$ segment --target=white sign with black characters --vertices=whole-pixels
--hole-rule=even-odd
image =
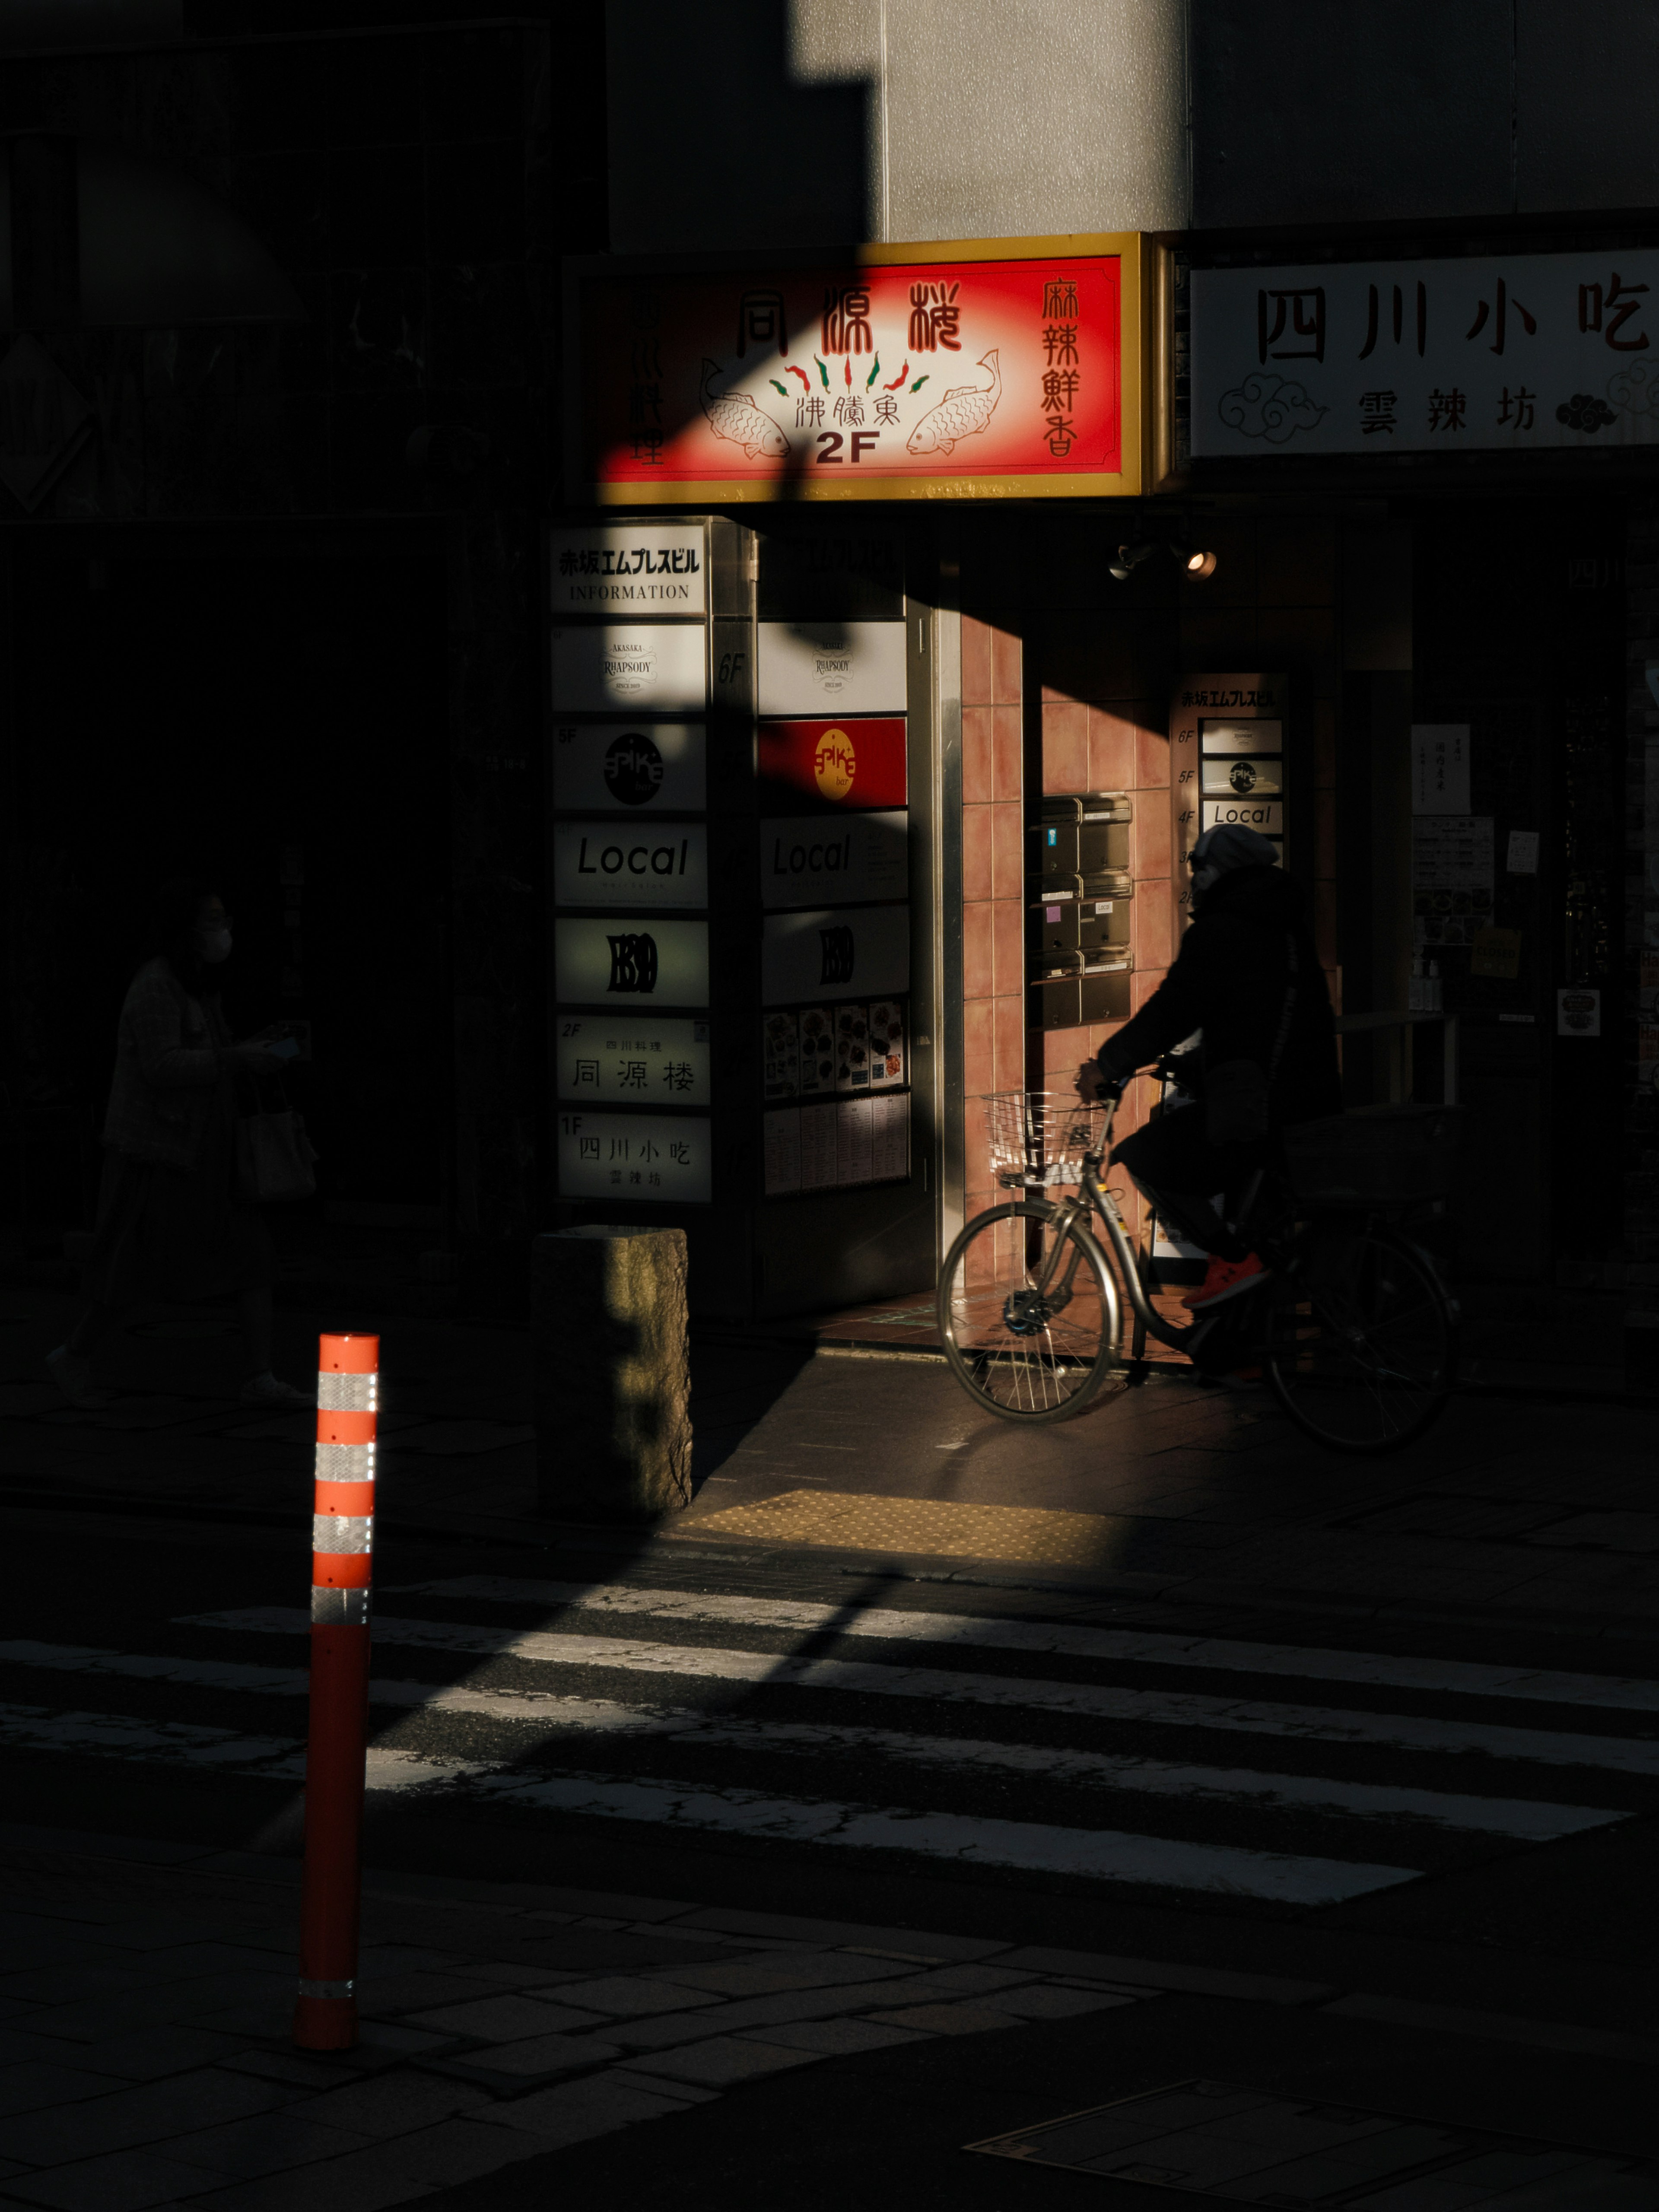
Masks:
[[[907,904],[882,905],[768,915],[764,923],[762,957],[763,1002],[767,1005],[799,1004],[816,999],[848,996],[856,992],[871,998],[904,992],[909,984],[909,915]]]
[[[706,805],[705,735],[702,724],[639,722],[625,725],[562,723],[554,726],[552,753],[554,805],[563,811],[617,809],[631,812],[700,811]]]
[[[649,1200],[708,1203],[711,1198],[711,1123],[707,1118],[561,1109],[557,1116],[558,1179],[561,1194],[568,1197],[621,1197]]]
[[[902,810],[836,817],[805,817],[762,820],[760,833],[762,902],[768,908],[823,903],[827,901],[868,901],[903,897],[908,889],[908,813]]]
[[[635,1018],[621,1005],[615,1012],[599,1014],[560,1014],[556,1024],[556,1071],[558,1096],[566,1101],[701,1105],[709,1104],[709,1024],[704,1020],[644,1012]]]
[[[561,917],[555,926],[555,978],[557,1000],[570,1006],[624,1006],[632,1011],[658,1005],[697,1009],[708,1004],[708,929],[707,922],[607,915],[603,917]]]
[[[1411,728],[1413,815],[1468,815],[1471,810],[1471,764],[1470,726],[1467,724],[1413,724]]]
[[[707,831],[702,823],[665,823],[651,825],[599,821],[565,820],[556,823],[552,832],[554,896],[558,905],[611,905],[620,902],[641,907],[695,908],[708,905]]]
[[[654,612],[702,616],[706,611],[706,546],[702,524],[680,521],[604,524],[555,528],[550,534],[550,600],[554,615]]]
[[[701,714],[707,702],[706,630],[701,624],[637,621],[554,627],[550,634],[553,703],[556,713],[624,712]]]
[[[907,702],[906,625],[903,622],[849,621],[828,623],[763,623],[758,625],[759,713],[764,716],[817,716],[904,712]]]
[[[1659,251],[1618,248],[1547,254],[1199,270],[1192,271],[1192,452],[1195,458],[1304,453],[1524,451],[1659,444]]]

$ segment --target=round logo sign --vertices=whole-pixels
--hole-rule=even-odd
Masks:
[[[847,732],[837,727],[826,730],[820,738],[813,756],[815,781],[820,794],[829,800],[838,801],[845,799],[854,785],[857,762],[853,741]]]
[[[663,781],[663,758],[655,743],[642,732],[626,732],[614,738],[605,751],[603,769],[605,782],[612,797],[621,804],[636,807],[654,797]]]
[[[1234,761],[1230,772],[1229,781],[1234,791],[1242,794],[1250,792],[1255,787],[1256,781],[1256,770],[1253,763],[1247,760]]]

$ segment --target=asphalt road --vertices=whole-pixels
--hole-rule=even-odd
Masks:
[[[392,1538],[379,1558],[368,1857],[378,1865],[1171,1961],[1607,2033],[1649,2036],[1658,1925],[1653,1844],[1659,1789],[1659,1655],[1652,1644],[1440,1622],[1418,1630],[1237,1610],[1225,1613],[854,1576],[806,1553],[596,1570],[592,1553]],[[0,1752],[11,1817],[53,1827],[293,1853],[305,1714],[304,1565],[286,1528],[33,1508],[10,1512]],[[1652,2068],[1497,2041],[1180,1999],[1133,2031],[1113,2012],[951,2042],[882,2053],[882,2095],[860,2100],[857,2060],[793,2075],[745,2092],[746,2136],[710,2104],[672,2121],[688,2145],[673,2203],[711,2203],[807,2126],[823,2130],[821,2203],[865,2172],[866,2202],[1066,2203],[1080,2179],[985,2160],[936,2165],[971,2137],[1180,2075],[1269,2066],[1303,2088],[1540,2135],[1640,2151]],[[621,2176],[663,2153],[659,2130],[638,2130],[553,2158],[558,2173]],[[541,2161],[458,2190],[531,2196]],[[1138,2203],[1147,2192],[1117,2183],[1089,2201]]]

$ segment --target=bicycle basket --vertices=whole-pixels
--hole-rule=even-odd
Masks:
[[[1086,1153],[1098,1153],[1103,1144],[1108,1115],[1103,1106],[1088,1105],[1060,1093],[1017,1091],[985,1097],[991,1170],[1004,1188],[1035,1188],[1080,1183]]]
[[[1379,1105],[1289,1127],[1283,1133],[1287,1170],[1297,1197],[1311,1206],[1348,1206],[1397,1204],[1442,1197],[1450,1191],[1462,1122],[1462,1109],[1444,1106]]]

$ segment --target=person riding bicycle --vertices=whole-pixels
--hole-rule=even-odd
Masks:
[[[1194,1311],[1206,1311],[1255,1286],[1269,1271],[1230,1224],[1256,1170],[1273,1164],[1283,1127],[1342,1110],[1332,1009],[1297,884],[1279,868],[1273,842],[1246,827],[1225,824],[1203,832],[1192,850],[1192,920],[1165,979],[1143,1008],[1078,1071],[1078,1095],[1092,1103],[1198,1032],[1196,1048],[1182,1055],[1179,1086],[1199,1095],[1198,1106],[1165,1109],[1112,1151],[1163,1219],[1211,1255],[1204,1283],[1183,1302]]]

